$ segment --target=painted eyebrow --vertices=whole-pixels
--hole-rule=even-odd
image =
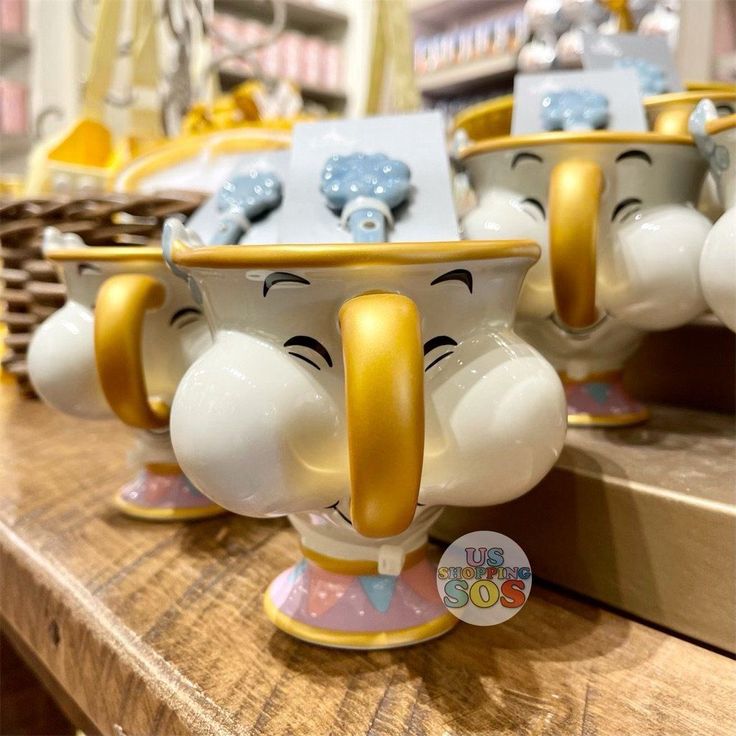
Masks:
[[[289,282],[307,285],[311,284],[308,280],[300,276],[286,272],[275,272],[268,275],[264,281],[263,290],[263,296],[266,296],[270,288],[279,283]]]
[[[633,149],[622,153],[616,158],[616,163],[626,159],[635,158],[643,160],[651,166],[652,164],[652,160],[650,156],[646,152],[637,149]]]
[[[430,285],[435,285],[443,282],[455,280],[459,281],[465,284],[472,295],[473,289],[473,278],[471,273],[465,269],[455,269],[444,274],[434,279]]]
[[[186,315],[190,314],[198,316],[201,316],[202,314],[201,310],[191,307],[185,307],[175,312],[170,319],[169,324],[171,326],[173,326],[175,322]]]
[[[450,346],[457,346],[458,343],[452,338],[448,336],[437,336],[432,338],[425,343],[423,348],[425,356],[437,347],[449,345]]]
[[[633,204],[642,204],[642,200],[637,198],[627,198],[618,203],[614,209],[611,216],[612,222],[620,212],[627,207]]]
[[[77,269],[78,274],[81,275],[85,273],[89,273],[100,274],[102,273],[101,269],[94,265],[90,263],[83,262],[78,264]]]
[[[330,368],[334,365],[329,353],[325,346],[317,340],[309,336],[299,335],[288,339],[284,344],[284,347],[289,347],[298,346],[305,347],[314,351],[322,357]],[[302,356],[295,353],[289,353],[295,356],[311,362]]]
[[[520,152],[513,157],[511,164],[511,169],[514,169],[517,164],[526,159],[535,161],[539,163],[543,163],[543,159],[538,155],[533,153],[527,152]]]

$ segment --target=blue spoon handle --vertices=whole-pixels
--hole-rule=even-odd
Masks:
[[[386,242],[386,223],[384,215],[375,209],[369,208],[357,210],[350,215],[347,222],[353,241],[360,243],[379,243]]]
[[[219,220],[217,230],[210,239],[210,244],[236,244],[244,234],[243,223],[242,218],[225,213]]]

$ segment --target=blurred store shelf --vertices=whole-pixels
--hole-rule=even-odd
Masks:
[[[304,84],[297,82],[293,82],[299,89],[304,99],[321,104],[331,110],[339,111],[345,104],[347,99],[345,93],[338,90],[333,90]],[[251,78],[247,75],[226,69],[220,69],[220,76],[222,85],[225,90],[229,89]]]
[[[0,63],[7,63],[19,56],[28,52],[31,48],[31,41],[30,37],[24,34],[3,32],[0,35]]]
[[[507,54],[496,57],[489,57],[431,72],[417,76],[417,86],[422,93],[430,95],[447,95],[455,93],[461,93],[480,86],[488,86],[495,82],[509,78],[516,72],[516,55]]]
[[[288,28],[310,34],[332,35],[336,32],[343,32],[349,21],[347,14],[327,5],[286,0],[286,24]],[[246,17],[268,23],[273,19],[273,8],[272,3],[264,0],[215,0],[215,10],[227,12],[240,17]]]

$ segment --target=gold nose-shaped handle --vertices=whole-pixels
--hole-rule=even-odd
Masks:
[[[389,537],[403,532],[411,523],[415,512],[421,479],[424,449],[424,387],[423,354],[419,312],[413,300],[400,295],[380,293],[355,297],[342,306],[339,316],[343,348],[351,493],[351,516],[355,530],[367,537]]]
[[[142,351],[143,323],[146,311],[161,308],[165,298],[165,289],[162,283],[151,276],[140,274],[119,274],[103,282],[96,301],[94,327],[97,369],[103,391],[111,408],[124,423],[137,428],[148,429],[159,429],[168,425],[169,407],[161,401],[149,399],[145,380]]]
[[[600,203],[604,180],[600,166],[594,162],[580,159],[572,159],[557,164],[551,172],[549,200],[550,259],[554,298],[557,317],[562,324],[574,329],[585,328],[595,323],[597,316],[595,304],[596,284],[596,246]]]

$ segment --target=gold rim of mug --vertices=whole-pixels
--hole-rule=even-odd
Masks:
[[[731,91],[716,89],[705,89],[694,91],[667,93],[646,98],[643,103],[647,114],[657,113],[667,108],[686,104],[694,106],[703,99],[710,99],[714,102],[732,101],[736,103],[736,87]]]
[[[152,246],[88,246],[82,247],[53,250],[49,251],[44,254],[47,259],[56,262],[68,261],[101,262],[109,262],[150,261],[163,262],[162,249]]]
[[[534,241],[519,239],[490,241],[398,242],[362,244],[356,243],[313,243],[301,244],[208,246],[193,248],[178,240],[172,244],[172,259],[177,265],[192,268],[261,268],[308,267],[312,268],[350,266],[391,266],[486,260],[505,258],[526,258],[537,261],[542,251]]]
[[[694,140],[689,135],[674,135],[649,132],[589,131],[583,132],[551,132],[518,136],[505,136],[489,140],[485,140],[470,144],[461,150],[458,155],[459,159],[463,161],[480,154],[502,150],[559,144],[599,143],[608,144],[679,145],[694,147]]]
[[[504,95],[469,106],[455,115],[452,123],[451,134],[460,129],[465,129],[473,140],[480,141],[486,138],[509,134],[510,125],[513,108],[513,95]],[[736,100],[736,86],[725,82],[686,82],[687,91],[652,96],[645,99],[643,104],[647,113],[660,112],[661,108],[683,104],[694,104],[707,97],[715,101]],[[479,134],[471,132],[479,127],[483,131]]]
[[[706,123],[706,132],[712,136],[736,128],[736,114],[725,116],[711,120]]]

